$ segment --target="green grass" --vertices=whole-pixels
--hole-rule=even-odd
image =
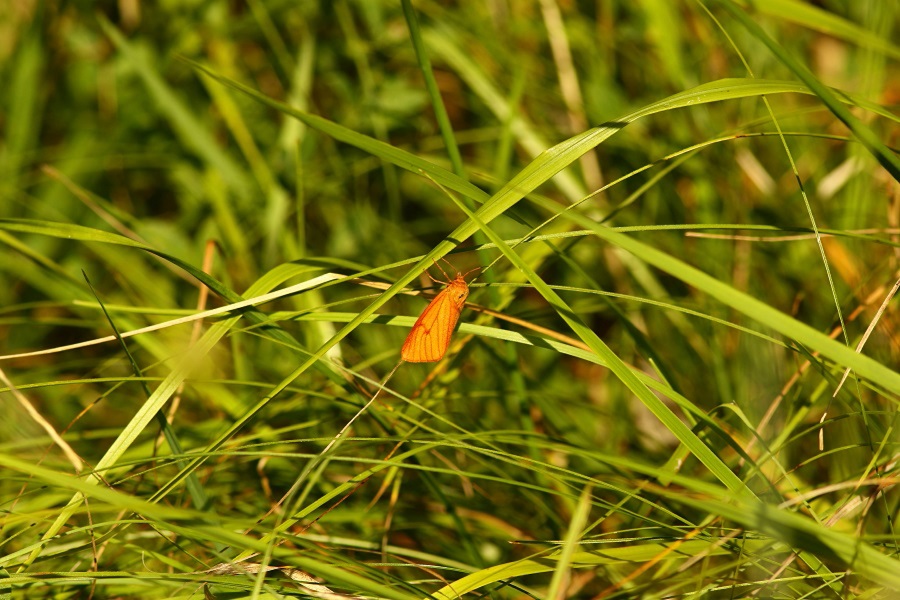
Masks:
[[[677,598],[893,598],[900,595],[900,495],[897,491],[900,341],[893,295],[900,272],[900,160],[897,153],[900,7],[877,0],[808,3],[791,0],[591,2],[249,1],[245,3],[117,3],[110,13],[76,3],[24,3],[0,12],[0,231],[0,390],[6,411],[0,427],[0,598]],[[404,336],[429,297],[426,270],[443,257],[461,271],[480,267],[449,351],[439,364],[401,364],[376,400],[345,429],[397,364]]]

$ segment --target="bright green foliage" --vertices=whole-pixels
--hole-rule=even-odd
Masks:
[[[674,598],[893,598],[900,594],[898,443],[900,337],[895,284],[900,276],[900,161],[897,151],[900,5],[879,0],[846,3],[781,0],[504,1],[338,0],[149,3],[121,0],[106,14],[88,3],[19,2],[0,9],[0,388],[5,417],[0,423],[0,598],[350,598]],[[447,358],[436,364],[402,364],[371,406],[342,431],[399,360],[399,348],[424,299],[407,293],[430,287],[445,259],[461,271],[480,266]]]

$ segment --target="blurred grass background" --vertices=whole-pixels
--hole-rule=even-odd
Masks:
[[[409,598],[847,597],[892,598],[900,594],[897,473],[898,331],[892,289],[898,278],[900,211],[896,163],[900,5],[888,1],[439,1],[54,2],[0,3],[0,363],[5,416],[0,425],[0,592],[17,597],[101,598],[374,597]],[[403,365],[349,435],[328,446],[394,365],[423,298],[390,290],[371,322],[354,322],[386,286],[407,275],[411,291],[432,287],[421,271],[458,244],[448,259],[460,271],[493,264],[477,278],[448,355],[440,364]],[[149,326],[330,274],[336,278],[260,306],[69,351],[13,357]],[[668,267],[591,229],[586,218],[680,261]],[[806,69],[840,98],[853,120],[829,106],[827,92],[802,93]],[[825,337],[869,357],[832,398],[849,363]],[[560,217],[514,249],[521,265],[496,249],[493,239],[519,240],[551,216]],[[471,208],[505,207],[489,224],[469,219],[457,201]],[[605,123],[591,148],[557,143]],[[683,265],[692,265],[726,287],[723,301]],[[793,319],[780,326],[741,293]],[[479,230],[470,240],[453,237],[467,222]],[[614,362],[644,378],[631,383]],[[331,591],[300,582],[308,573]],[[240,83],[275,102],[235,90]]]

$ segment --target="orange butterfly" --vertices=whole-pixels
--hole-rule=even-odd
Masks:
[[[432,300],[419,317],[402,346],[401,359],[408,362],[436,362],[443,358],[449,345],[450,339],[468,295],[469,287],[465,280],[465,274],[457,273],[452,282],[441,267],[435,263],[448,280],[443,282],[432,279],[436,283],[446,283],[446,287]]]

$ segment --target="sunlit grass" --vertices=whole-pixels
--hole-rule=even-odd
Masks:
[[[109,15],[68,4],[12,8],[0,27],[0,136],[0,300],[0,382],[7,411],[1,427],[0,593],[15,597],[173,598],[380,597],[388,598],[893,597],[900,592],[897,477],[898,349],[895,313],[900,207],[896,101],[898,8],[889,3],[707,2],[355,2],[252,2],[240,6],[214,3],[165,8],[124,1]],[[376,401],[337,439],[398,362],[402,340],[433,292],[424,272],[443,256],[461,271],[481,267],[444,361],[400,366]]]

